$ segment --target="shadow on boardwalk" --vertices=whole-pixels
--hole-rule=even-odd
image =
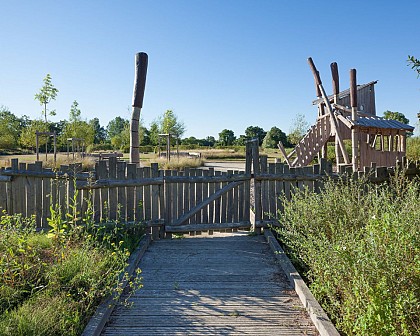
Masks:
[[[210,236],[170,240],[160,240],[152,243],[140,263],[144,287],[137,291],[129,300],[133,305],[129,307],[119,306],[115,309],[108,324],[102,334],[107,335],[317,335],[315,328],[296,294],[291,287],[270,249],[263,236],[251,236],[243,234],[217,234]]]

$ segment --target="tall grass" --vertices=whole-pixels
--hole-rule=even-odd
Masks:
[[[343,335],[420,335],[420,185],[418,181],[407,182],[399,176],[388,185],[369,185],[361,181],[339,182],[327,181],[320,195],[305,191],[298,191],[290,201],[284,200],[284,213],[279,215],[279,226],[276,230],[279,238],[289,255],[310,282],[310,288]]]
[[[196,158],[182,157],[178,158],[175,156],[169,161],[166,160],[166,158],[158,158],[152,161],[159,163],[158,164],[160,169],[165,169],[182,170],[187,167],[190,168],[196,168],[201,167],[204,165],[205,159],[200,157],[201,158]]]
[[[0,335],[79,335],[102,298],[110,294],[116,290],[120,290],[121,276],[130,253],[145,231],[141,223],[127,227],[118,222],[113,225],[103,226],[92,222],[92,214],[88,210],[82,224],[78,213],[69,213],[64,216],[54,207],[49,222],[51,229],[48,233],[37,233],[35,229],[36,224],[34,218],[25,219],[20,215],[9,215],[3,214],[0,218]],[[133,280],[133,289],[140,286],[140,277]],[[70,206],[70,211],[76,211],[76,206]],[[77,195],[72,202],[76,201]]]

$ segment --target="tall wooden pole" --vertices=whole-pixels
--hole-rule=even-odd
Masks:
[[[334,62],[330,64],[330,65],[332,77],[332,83],[334,99],[334,103],[337,104],[339,103],[339,79],[338,66],[336,62]],[[337,168],[340,162],[340,149],[338,141],[338,137],[336,135],[335,140],[335,151]]]
[[[142,52],[136,54],[135,61],[135,75],[133,95],[132,112],[132,116],[130,126],[130,163],[134,163],[138,165],[140,161],[139,152],[139,124],[141,109],[143,105],[143,101],[146,81],[147,68],[148,62],[148,55]]]
[[[356,69],[350,69],[350,99],[352,115],[351,116],[352,120],[355,125],[352,129],[351,135],[352,141],[352,161],[353,171],[358,171],[358,130],[356,125],[357,121],[357,88],[356,73]]]

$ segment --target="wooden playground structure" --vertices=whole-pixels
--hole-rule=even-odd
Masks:
[[[314,76],[316,89],[318,99],[312,102],[318,107],[318,113],[316,123],[309,129],[307,133],[291,152],[287,155],[282,143],[278,145],[289,167],[305,167],[316,157],[321,158],[327,158],[327,142],[334,142],[337,170],[342,166],[351,166],[354,171],[359,171],[374,164],[381,166],[392,167],[405,156],[407,132],[412,132],[415,128],[394,120],[389,120],[376,116],[374,85],[378,82],[373,81],[363,85],[357,85],[356,78],[356,69],[350,69],[350,88],[340,92],[339,87],[339,76],[337,63],[331,63],[331,68],[333,88],[333,95],[327,96],[321,80],[320,75],[310,57],[308,61]],[[351,140],[351,157],[346,150],[344,140]]]

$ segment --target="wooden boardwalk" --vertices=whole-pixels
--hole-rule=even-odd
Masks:
[[[251,236],[244,234],[216,234],[211,236],[156,241],[151,244],[140,263],[144,287],[138,290],[130,299],[131,307],[117,306],[114,311],[102,335],[318,335],[314,326],[296,294],[291,287],[263,236]]]

